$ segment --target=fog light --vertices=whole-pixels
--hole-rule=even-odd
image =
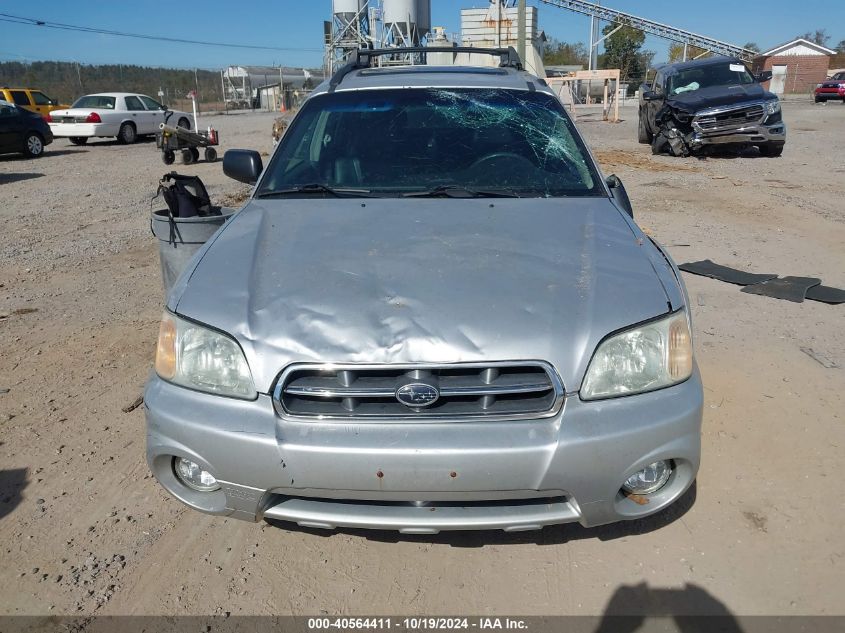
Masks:
[[[199,465],[189,460],[182,458],[174,458],[174,470],[179,480],[187,486],[195,490],[202,492],[211,492],[219,489],[219,485],[217,481],[208,471],[202,470]]]
[[[665,485],[671,474],[672,470],[670,462],[660,460],[649,465],[645,468],[635,473],[624,482],[622,487],[624,491],[634,494],[647,494],[655,492]]]

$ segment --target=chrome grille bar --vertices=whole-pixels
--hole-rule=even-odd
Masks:
[[[548,363],[540,361],[504,361],[485,363],[369,365],[297,364],[288,367],[281,373],[274,390],[274,406],[282,417],[316,419],[359,419],[440,420],[477,418],[506,420],[550,417],[556,414],[562,405],[564,390],[558,376]],[[405,385],[422,383],[437,390],[436,402],[416,407],[398,400],[397,390]]]

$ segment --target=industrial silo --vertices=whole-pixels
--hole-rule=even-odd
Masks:
[[[386,44],[397,46],[414,46],[419,44],[420,37],[417,27],[419,16],[419,0],[383,0],[383,20]]]
[[[418,8],[417,13],[418,17],[417,30],[421,39],[431,33],[431,0],[418,0]]]
[[[336,19],[340,19],[347,23],[349,23],[356,19],[356,18],[367,3],[367,0],[333,0],[332,5],[332,12]]]

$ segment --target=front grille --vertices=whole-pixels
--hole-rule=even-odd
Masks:
[[[323,419],[399,419],[432,420],[476,418],[493,419],[520,419],[550,417],[558,412],[562,404],[564,391],[557,374],[546,362],[530,361],[433,365],[428,364],[378,365],[324,365],[301,364],[291,366],[282,373],[274,391],[274,404],[281,415]],[[419,392],[419,386],[424,385],[422,393],[436,393],[436,399],[420,398],[419,405],[403,403],[397,393],[407,391],[410,384]]]
[[[714,113],[701,114],[695,117],[694,124],[702,133],[708,134],[729,132],[762,122],[765,113],[764,108],[761,104],[747,106]]]

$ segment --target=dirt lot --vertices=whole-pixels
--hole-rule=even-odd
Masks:
[[[164,168],[152,142],[127,147],[104,141],[77,148],[59,139],[39,161],[0,157],[0,478],[0,584],[5,587],[0,614],[281,614],[358,613],[601,614],[615,595],[613,611],[758,614],[845,614],[841,591],[845,570],[845,509],[840,488],[845,446],[845,308],[810,302],[797,304],[740,293],[738,287],[687,275],[697,332],[696,347],[706,389],[702,468],[696,490],[668,514],[649,521],[588,530],[572,524],[533,533],[463,533],[417,537],[386,533],[309,531],[207,517],[184,508],[154,483],[145,464],[143,411],[121,412],[139,396],[151,364],[162,301],[156,245],[149,231],[150,199]],[[608,173],[616,172],[626,183],[641,225],[667,246],[678,262],[705,259],[755,272],[821,277],[826,284],[845,288],[845,168],[830,146],[845,130],[845,107],[787,103],[784,114],[792,132],[783,158],[727,157],[704,160],[654,157],[635,141],[635,110],[625,109],[626,121],[617,125],[584,118],[578,122]],[[270,152],[271,115],[247,114],[213,119],[226,147],[249,147]],[[202,176],[217,202],[241,189],[214,163],[179,169]]]

